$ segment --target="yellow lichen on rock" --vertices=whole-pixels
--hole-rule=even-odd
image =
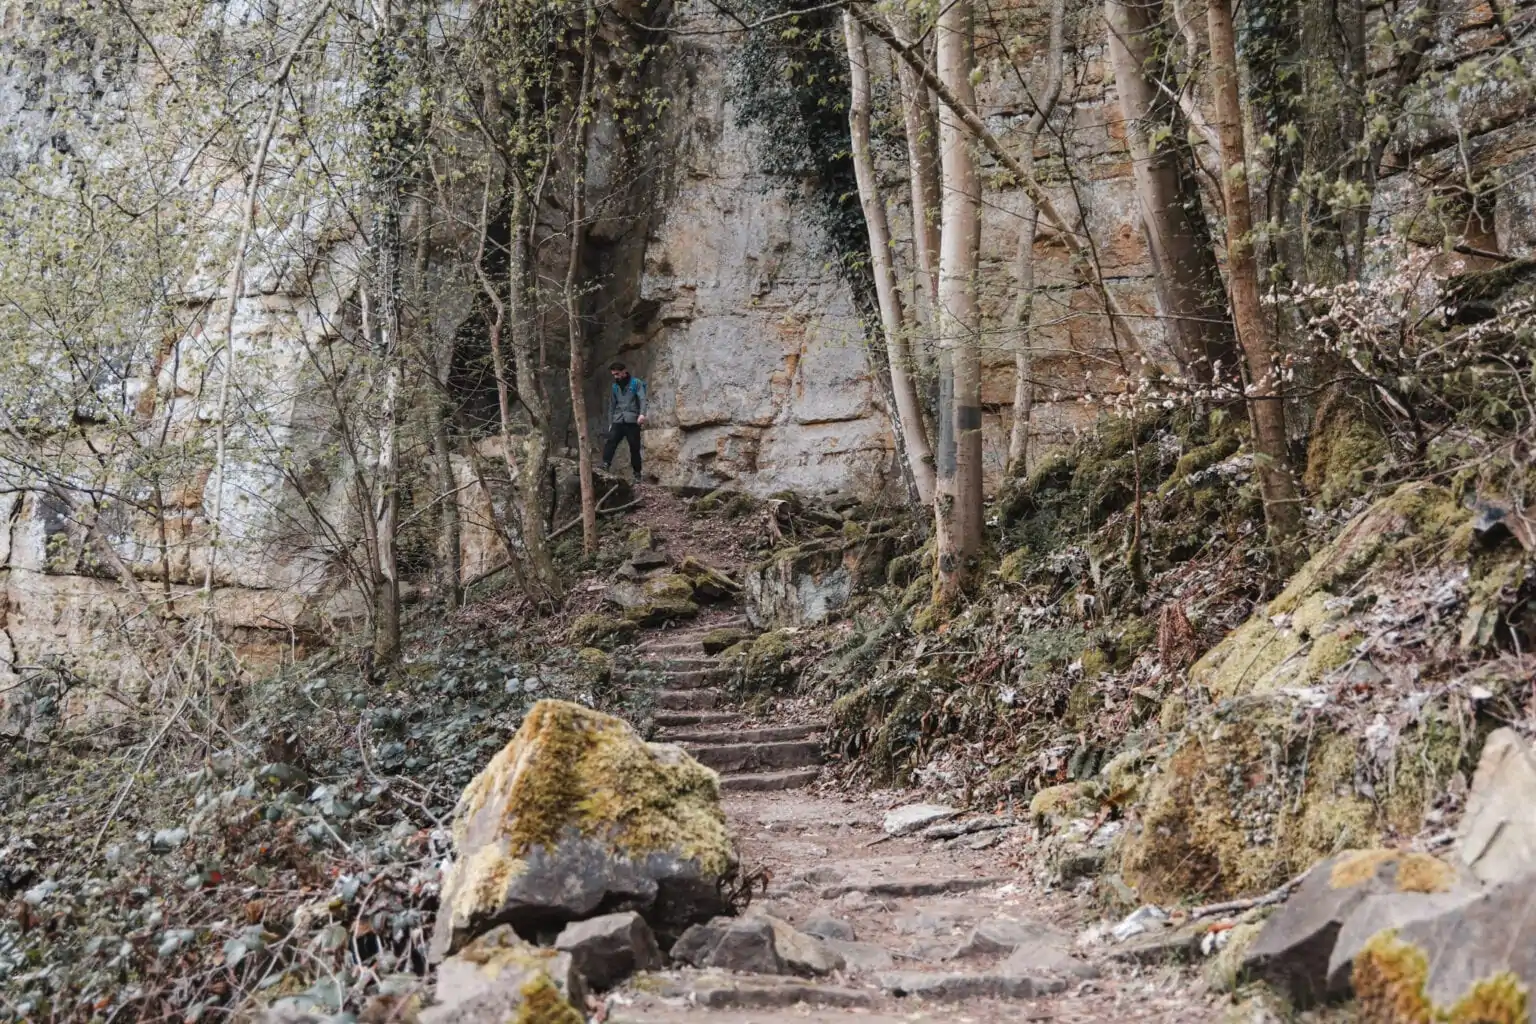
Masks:
[[[534,706],[515,736],[465,790],[455,822],[455,840],[462,844],[470,821],[493,799],[503,801],[501,828],[510,857],[521,858],[536,846],[553,847],[568,831],[586,838],[604,838],[615,850],[634,856],[667,849],[700,859],[711,874],[725,871],[730,857],[725,821],[719,805],[718,775],[675,748],[661,748],[644,743],[625,721],[568,702],[545,699]]]
[[[1436,1005],[1427,994],[1430,966],[1426,953],[1416,945],[1403,940],[1390,928],[1371,939],[1354,960],[1353,983],[1361,1024],[1526,1024],[1530,1019],[1529,989],[1513,974],[1505,970],[1477,981],[1448,1009]]]
[[[1416,946],[1399,940],[1394,931],[1388,930],[1372,938],[1355,958],[1352,975],[1357,1007],[1362,1024],[1434,1024],[1433,1008],[1424,991],[1429,969],[1427,956]]]
[[[514,1024],[585,1024],[585,1017],[564,998],[546,974],[539,972],[523,985],[521,992],[523,998]]]
[[[1048,787],[1037,792],[1031,801],[1029,810],[1032,818],[1053,828],[1068,820],[1089,816],[1098,811],[1100,788],[1095,782],[1081,781]]]
[[[1331,731],[1314,733],[1296,721],[1294,701],[1282,694],[1239,698],[1190,722],[1160,769],[1143,787],[1139,827],[1122,846],[1122,875],[1148,902],[1174,903],[1192,893],[1218,898],[1265,891],[1339,848],[1375,843],[1374,805],[1353,791],[1354,740]]]
[[[1336,889],[1347,888],[1363,884],[1375,878],[1382,866],[1396,863],[1395,884],[1397,891],[1423,894],[1448,892],[1455,887],[1458,877],[1456,870],[1449,864],[1431,855],[1412,851],[1407,852],[1383,848],[1373,848],[1346,852],[1339,857],[1332,868],[1328,881],[1330,887]]]

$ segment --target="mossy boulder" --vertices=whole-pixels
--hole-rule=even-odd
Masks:
[[[748,690],[772,689],[777,687],[789,676],[789,662],[793,652],[792,640],[793,634],[791,630],[774,630],[740,642],[727,649],[723,657],[738,667],[741,681]]]
[[[434,1006],[420,1013],[421,1024],[583,1024],[587,987],[570,954],[525,943],[508,925],[501,925],[482,935],[438,967]]]
[[[463,792],[454,819],[455,860],[445,876],[431,954],[440,960],[495,924],[508,923],[523,934],[536,934],[614,906],[639,910],[660,936],[675,938],[686,926],[726,910],[719,884],[736,866],[719,800],[718,776],[675,746],[645,743],[623,720],[559,700],[536,703],[513,738]]]
[[[664,573],[639,582],[621,580],[614,583],[604,595],[608,602],[621,608],[626,619],[640,626],[647,626],[698,615],[698,607],[694,600],[695,589],[692,582],[681,573]]]
[[[999,577],[1005,581],[1015,583],[1023,583],[1035,561],[1031,550],[1027,545],[1018,548],[1005,555],[999,564],[998,573]]]
[[[587,647],[578,651],[575,659],[577,671],[582,680],[590,685],[598,685],[608,682],[612,676],[612,662],[609,656],[600,649]]]
[[[1367,484],[1377,476],[1390,457],[1391,448],[1383,432],[1361,410],[1354,408],[1345,398],[1325,403],[1316,421],[1308,448],[1303,483],[1321,506],[1328,508],[1336,507],[1366,490]]]
[[[651,551],[658,546],[653,530],[648,527],[640,527],[631,531],[627,538],[627,548],[631,554],[639,554]]]
[[[741,592],[741,585],[724,571],[711,566],[692,556],[687,556],[677,568],[677,574],[685,578],[693,587],[691,598],[703,601],[718,601],[734,597]]]
[[[1037,826],[1053,831],[1074,820],[1094,815],[1098,810],[1103,789],[1097,782],[1084,780],[1048,787],[1037,792],[1031,800],[1029,811]]]
[[[574,646],[608,649],[631,642],[639,628],[634,622],[598,613],[584,613],[573,622],[568,632],[568,638]]]
[[[719,627],[704,634],[701,639],[701,645],[705,654],[711,656],[724,652],[745,641],[751,640],[753,635],[749,630],[733,627]]]

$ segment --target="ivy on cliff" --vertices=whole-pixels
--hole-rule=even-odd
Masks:
[[[731,9],[742,23],[753,26],[730,56],[728,94],[738,126],[753,128],[759,167],[774,186],[804,200],[815,224],[821,229],[827,257],[853,289],[856,303],[866,311],[875,307],[866,228],[860,206],[848,132],[849,78],[838,12],[808,0],[736,0]]]

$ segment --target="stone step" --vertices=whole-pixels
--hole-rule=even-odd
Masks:
[[[764,743],[742,743],[697,746],[685,744],[685,748],[699,762],[722,773],[733,773],[781,770],[816,766],[824,762],[820,740],[796,740]]]
[[[719,670],[726,667],[722,662],[714,658],[702,657],[675,657],[644,659],[641,664],[664,671],[673,672]]]
[[[713,710],[718,708],[722,701],[720,691],[713,689],[685,689],[681,690],[663,690],[656,693],[655,700],[656,708],[679,711],[684,710],[694,711]]]
[[[690,646],[698,647],[704,635],[718,629],[729,628],[749,628],[749,624],[744,616],[730,619],[696,624],[683,628],[664,631],[642,640],[636,647],[641,650],[652,651],[675,646],[682,647]]]
[[[820,768],[811,767],[790,769],[777,772],[725,775],[721,779],[721,787],[724,791],[747,792],[763,792],[788,790],[802,788],[814,782],[820,774]]]
[[[664,742],[698,745],[720,745],[740,743],[766,743],[809,739],[822,731],[823,727],[819,722],[810,724],[753,728],[739,730],[695,729],[678,731],[666,730],[664,736]]]
[[[719,728],[740,721],[739,713],[728,711],[671,710],[659,709],[651,716],[654,724],[663,731],[678,728]],[[672,742],[669,738],[660,742]]]
[[[698,689],[729,681],[730,671],[719,668],[704,670],[691,670],[666,673],[666,684],[673,689]]]

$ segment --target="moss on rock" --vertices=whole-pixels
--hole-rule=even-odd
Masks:
[[[586,647],[578,651],[576,657],[577,671],[584,681],[593,686],[608,682],[612,675],[612,662],[608,655],[596,648]]]
[[[701,640],[701,645],[706,655],[713,656],[729,650],[741,643],[753,639],[750,631],[734,627],[719,627],[704,634]]]
[[[568,636],[572,644],[584,647],[611,648],[632,640],[638,629],[637,625],[633,622],[597,613],[585,613],[574,621],[568,632]]]
[[[1149,902],[1172,903],[1194,893],[1211,899],[1265,891],[1341,847],[1373,845],[1378,831],[1374,805],[1354,792],[1355,740],[1328,729],[1309,730],[1290,697],[1277,695],[1234,700],[1187,724],[1159,771],[1146,786],[1139,832],[1125,841],[1122,858],[1122,876]]]
[[[1091,816],[1097,812],[1102,794],[1102,785],[1093,781],[1079,781],[1048,787],[1037,792],[1031,800],[1030,814],[1037,824],[1054,831],[1070,821]]]

